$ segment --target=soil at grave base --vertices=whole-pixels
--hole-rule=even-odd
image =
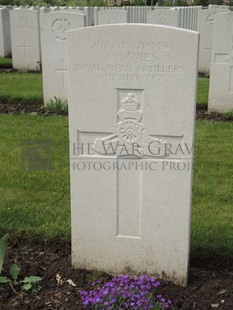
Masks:
[[[51,112],[49,111],[44,107],[39,104],[33,103],[27,103],[17,102],[13,103],[5,102],[0,102],[0,113],[5,114],[16,114],[16,115],[24,113],[35,113],[38,115],[44,116],[51,115],[62,115],[67,116],[68,112],[63,111]],[[233,121],[233,116],[227,116],[223,114],[214,112],[210,113],[207,111],[206,107],[197,107],[196,115],[196,119],[202,120],[223,121]]]
[[[35,310],[39,309],[44,310],[50,309],[69,310],[83,309],[80,300],[80,290],[90,288],[90,283],[96,279],[90,272],[82,270],[75,270],[71,268],[70,246],[69,242],[61,241],[43,241],[35,240],[29,244],[28,240],[21,240],[10,244],[5,262],[3,275],[9,270],[9,266],[16,260],[22,269],[22,276],[37,275],[43,278],[40,291],[36,293],[28,293],[20,291],[17,287],[12,288],[9,284],[0,285],[0,310],[18,310],[31,309]],[[158,292],[172,299],[174,308],[172,309],[195,310],[216,309],[233,309],[233,258],[211,258],[211,260],[202,261],[195,259],[191,259],[189,287],[184,288],[165,281],[161,281],[161,285],[158,289]],[[56,279],[58,273],[61,277],[63,283],[59,285]],[[67,282],[70,278],[77,286],[72,286]],[[103,275],[106,279],[110,277],[109,275]]]
[[[8,102],[0,102],[0,114],[11,114],[18,115],[26,113],[35,113],[35,114],[40,116],[55,115],[61,115],[68,116],[68,112],[63,111],[51,112],[49,111],[44,107],[39,104],[35,103],[25,103],[25,104],[21,102],[10,103]]]

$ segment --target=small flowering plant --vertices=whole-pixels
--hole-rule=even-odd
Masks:
[[[81,292],[81,297],[83,305],[86,309],[115,310],[122,310],[126,309],[133,310],[158,310],[169,309],[172,303],[170,299],[166,299],[161,295],[156,293],[157,289],[160,284],[161,283],[154,278],[146,275],[140,275],[139,277],[135,277],[127,275],[122,275],[120,276],[114,276],[111,281],[105,283],[101,280],[98,280],[93,283],[92,282],[93,290]]]

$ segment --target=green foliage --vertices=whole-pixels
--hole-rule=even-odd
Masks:
[[[188,6],[187,2],[184,0],[176,0],[173,5],[176,6],[183,6],[181,7],[185,6]]]
[[[66,0],[0,0],[0,5],[9,5],[26,6],[28,5],[33,6],[65,6],[67,2]]]
[[[7,234],[3,236],[0,241],[0,273],[1,275],[2,268],[4,261],[6,253],[7,248],[7,244],[9,236],[9,234]]]
[[[26,291],[31,290],[34,292],[38,291],[40,289],[39,284],[42,280],[42,278],[35,276],[26,277],[21,281],[20,282],[19,277],[21,270],[21,269],[18,265],[14,263],[10,268],[10,272],[11,278],[10,278],[6,276],[0,276],[0,284],[4,284],[11,283],[15,285],[20,285],[21,289]],[[7,245],[8,235],[7,233],[0,241],[0,273],[3,264],[6,253]]]
[[[19,285],[22,290],[27,291],[31,290],[31,291],[35,292],[39,291],[40,287],[39,284],[42,280],[42,278],[37,276],[32,276],[26,277],[22,280],[20,282],[19,277],[21,269],[18,265],[15,264],[11,266],[10,271],[12,278],[5,276],[0,277],[0,284],[4,284],[11,283],[14,285]]]
[[[54,98],[55,99],[50,99],[50,102],[47,104],[46,109],[50,112],[68,112],[68,102],[66,100],[64,101],[59,98],[58,99],[55,95]]]
[[[66,5],[69,6],[75,7],[78,6],[105,6],[107,5],[105,0],[68,0]]]
[[[23,281],[19,282],[22,283],[22,287],[21,285],[22,290],[28,291],[31,290],[34,292],[38,291],[40,287],[39,287],[38,283],[42,281],[42,278],[37,276],[32,276],[28,277],[25,277]]]
[[[147,0],[130,0],[132,1],[128,0],[122,0],[121,5],[122,6],[142,6],[147,5]]]
[[[93,271],[87,275],[87,280],[90,282],[94,282],[98,280],[103,280],[105,275],[105,273],[101,271],[97,270],[95,270]]]
[[[192,4],[192,5],[197,6],[208,6],[209,4],[209,0],[194,0]]]
[[[124,0],[121,2],[121,6],[130,6],[131,4],[130,0]]]
[[[5,276],[0,276],[0,284],[5,284],[11,282],[9,278]]]
[[[25,6],[29,5],[30,6],[77,6],[107,6],[106,1],[102,0],[0,0],[0,5],[10,5]]]
[[[10,273],[14,282],[14,284],[17,284],[17,280],[20,273],[21,269],[17,264],[13,264],[10,268]]]

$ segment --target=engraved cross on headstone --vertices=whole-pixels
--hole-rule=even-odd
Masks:
[[[233,92],[233,36],[232,38],[232,42],[230,47],[231,49],[229,53],[215,53],[214,58],[214,64],[217,65],[227,66],[225,67],[229,69],[229,77],[228,92]]]
[[[65,59],[62,59],[62,64],[61,68],[59,68],[55,69],[55,71],[62,74],[62,87],[65,88],[66,88],[66,78],[67,70],[66,66]]]
[[[121,238],[141,239],[141,220],[142,200],[143,172],[150,169],[149,166],[151,162],[157,160],[161,162],[161,159],[166,158],[166,161],[172,160],[166,154],[166,140],[172,141],[182,144],[183,139],[183,135],[178,136],[156,136],[147,134],[147,127],[143,120],[143,110],[142,105],[133,93],[128,93],[121,101],[117,117],[116,124],[112,132],[97,132],[93,133],[89,132],[78,132],[78,150],[82,150],[81,145],[82,141],[93,141],[93,150],[95,154],[89,155],[86,154],[82,155],[78,154],[78,160],[86,160],[90,159],[92,162],[100,160],[104,160],[104,162],[114,162],[116,167],[116,187],[117,197],[116,220],[116,237]],[[176,162],[182,162],[182,158],[176,158]]]
[[[26,40],[25,38],[23,41],[23,44],[19,46],[19,47],[23,49],[24,54],[24,58],[26,61],[27,57],[27,49],[31,48],[31,46],[29,45],[27,45]]]

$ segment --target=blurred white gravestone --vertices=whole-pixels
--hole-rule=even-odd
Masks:
[[[42,60],[43,86],[44,104],[47,104],[50,100],[54,100],[55,97],[63,101],[67,101],[67,88],[66,75],[67,71],[66,58],[66,31],[73,29],[83,27],[85,26],[85,14],[79,11],[75,12],[57,12],[41,14],[40,16],[41,32]]]
[[[101,10],[99,11],[98,12],[98,25],[109,24],[123,23],[127,23],[128,22],[127,11],[121,10]]]
[[[11,35],[12,44],[12,48],[13,68],[21,70],[40,70],[40,64],[41,60],[40,49],[39,24],[39,10],[21,9],[10,10]]]
[[[0,57],[7,57],[11,56],[11,43],[10,24],[10,9],[8,8],[3,8],[1,9],[0,10]]]
[[[225,11],[229,8],[223,9],[217,9],[212,8],[214,9],[207,9],[199,10],[198,18],[197,31],[200,32],[200,39],[199,60],[199,71],[204,73],[210,71],[211,56],[212,42],[214,20],[214,18],[217,13],[220,13]]]
[[[130,271],[151,273],[184,285],[187,281],[189,256],[192,178],[192,152],[194,128],[196,93],[198,41],[198,32],[153,25],[126,25],[102,26],[70,31],[67,38],[68,56],[69,121],[70,141],[72,232],[72,261],[74,268],[97,269],[113,273],[120,273]]]
[[[227,13],[221,13],[216,15],[215,18],[213,33],[212,52],[211,62],[210,77],[209,96],[208,109],[211,111],[223,112],[222,113],[233,111],[233,12]]]
[[[178,27],[178,10],[170,9],[156,9],[152,10],[149,10],[147,13],[147,23],[150,24],[157,24],[171,26]]]

